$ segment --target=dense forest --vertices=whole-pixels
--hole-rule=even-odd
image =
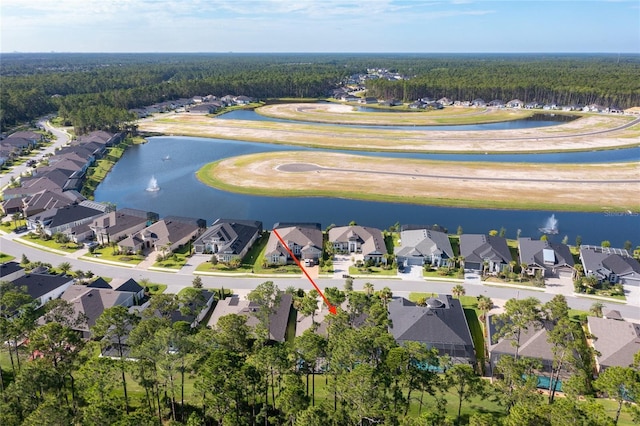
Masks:
[[[500,336],[515,339],[525,328],[544,320],[555,324],[549,336],[554,355],[551,384],[560,377],[572,376],[563,382],[564,397],[536,389],[539,361],[519,356],[502,356],[491,380],[480,376],[485,364],[454,363],[452,358],[415,341],[398,345],[390,333],[387,306],[393,296],[388,287],[376,292],[370,284],[366,292],[328,288],[325,293],[331,304],[348,306],[319,324],[314,323],[319,293],[290,289],[282,291],[271,280],[258,285],[246,298],[257,305],[257,326],[249,327],[245,316],[233,314],[221,317],[214,328],[192,327],[185,321],[171,322],[172,311],[193,305],[201,291],[190,287],[178,295],[162,294],[151,296],[150,306],[137,317],[122,306],[107,308],[91,328],[93,339],[86,342],[73,329],[86,320],[76,314],[70,302],[55,299],[36,312],[25,291],[8,283],[0,283],[0,304],[5,307],[0,316],[0,333],[11,362],[2,363],[4,371],[0,376],[0,425],[26,425],[225,425],[362,426],[379,425],[570,426],[609,426],[617,422],[620,415],[640,419],[640,411],[627,400],[640,391],[640,355],[633,366],[608,368],[596,381],[592,380],[593,354],[579,321],[570,317],[566,299],[559,295],[544,305],[534,298],[508,300],[498,319]],[[284,343],[269,340],[270,319],[287,293],[291,295],[295,309],[315,325],[296,338],[290,334]],[[483,317],[491,308],[491,300],[481,297],[476,303]],[[612,398],[606,410],[601,399],[593,399],[597,391]],[[110,357],[99,357],[100,350],[109,350]],[[485,358],[482,348],[476,352],[479,359]]]
[[[59,113],[86,131],[103,127],[103,119],[89,119],[96,116],[114,120],[106,126],[126,125],[132,117],[125,115],[128,109],[150,105],[158,102],[197,95],[245,95],[259,99],[291,97],[296,98],[324,98],[348,76],[365,72],[369,68],[386,68],[406,75],[410,79],[398,81],[368,80],[367,85],[370,95],[409,101],[426,96],[468,100],[476,98],[533,101],[544,103],[573,104],[597,103],[624,108],[640,104],[640,55],[451,55],[313,54],[50,54],[1,54],[0,123],[3,130],[49,113]]]

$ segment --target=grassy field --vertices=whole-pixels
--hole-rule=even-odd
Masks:
[[[87,254],[81,257],[88,260],[92,260],[94,258],[100,258],[101,260],[117,262],[133,265],[139,264],[145,258],[142,256],[134,254],[130,255],[126,255],[115,253],[112,247],[101,247],[94,250],[93,254]]]

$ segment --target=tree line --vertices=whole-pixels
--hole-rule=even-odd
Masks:
[[[636,81],[640,70],[640,58],[636,55],[617,56],[609,55],[398,55],[352,54],[1,54],[0,71],[3,81],[0,91],[0,125],[3,131],[15,125],[33,120],[45,114],[58,112],[76,124],[86,108],[96,108],[100,111],[115,109],[117,118],[123,111],[164,101],[201,95],[245,95],[259,99],[276,98],[324,98],[347,76],[366,72],[367,68],[388,68],[405,74],[411,79],[402,81],[368,80],[367,87],[371,96],[411,100],[427,96],[469,100],[476,98],[533,101],[562,104],[581,103],[600,103],[624,108],[640,104],[640,84]]]
[[[453,363],[450,357],[415,341],[399,346],[389,332],[387,305],[393,296],[387,287],[377,292],[369,285],[364,293],[329,287],[325,293],[331,304],[338,306],[347,301],[347,309],[327,318],[325,332],[317,332],[321,325],[314,321],[319,294],[289,288],[283,292],[269,280],[250,292],[247,298],[258,306],[256,328],[248,327],[246,317],[233,314],[222,317],[213,329],[169,320],[176,309],[188,309],[193,303],[183,303],[186,297],[198,298],[199,290],[193,288],[178,297],[168,294],[152,296],[149,308],[139,317],[120,306],[106,309],[92,328],[93,340],[83,341],[73,329],[85,321],[66,300],[48,301],[40,322],[24,290],[7,283],[0,284],[0,302],[5,309],[0,317],[0,330],[12,363],[0,376],[0,423],[7,426],[18,425],[266,425],[462,425],[614,425],[624,405],[640,420],[638,409],[628,403],[629,396],[639,395],[640,355],[632,368],[611,368],[594,381],[589,377],[593,362],[580,325],[570,320],[563,295],[542,306],[536,299],[509,300],[499,318],[501,336],[517,343],[523,330],[545,319],[556,324],[549,338],[554,353],[552,382],[568,371],[572,377],[563,383],[564,398],[540,394],[536,388],[539,361],[519,356],[516,343],[515,356],[501,357],[492,381],[482,378],[472,365]],[[270,319],[286,293],[291,294],[297,311],[312,318],[312,328],[282,343],[269,340]],[[618,404],[617,416],[611,417],[594,397],[596,391],[604,392]],[[109,356],[99,357],[100,350],[110,349]],[[486,401],[472,407],[470,401]],[[496,408],[481,408],[489,402]]]

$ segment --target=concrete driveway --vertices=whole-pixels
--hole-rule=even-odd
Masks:
[[[404,272],[397,274],[403,280],[409,280],[414,281],[423,279],[423,267],[419,265],[409,265],[404,268]]]
[[[574,288],[573,281],[570,277],[551,277],[545,279],[545,283],[546,291],[553,294],[561,294],[565,296],[572,296],[574,292]]]

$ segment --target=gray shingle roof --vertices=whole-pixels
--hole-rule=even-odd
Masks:
[[[439,231],[427,229],[409,229],[401,231],[401,247],[397,248],[396,255],[403,257],[421,256],[422,257],[438,255],[444,258],[454,258],[453,250],[447,234]]]
[[[564,244],[553,243],[548,241],[537,240],[533,240],[527,237],[518,239],[520,258],[520,263],[525,263],[530,266],[536,265],[542,268],[548,267],[565,266],[574,267],[573,257],[568,246]],[[544,254],[546,250],[553,250],[555,260],[553,264],[545,263]]]
[[[505,238],[480,234],[464,234],[460,236],[460,251],[466,262],[481,263],[486,259],[495,263],[501,263],[508,264],[513,260]]]
[[[223,300],[219,300],[209,321],[208,326],[215,326],[220,318],[225,315],[234,314],[241,315],[247,317],[247,325],[252,328],[256,326],[259,322],[255,314],[259,308],[258,305],[247,300],[242,300],[237,296],[231,296]],[[280,303],[275,313],[270,318],[270,328],[269,332],[271,340],[283,342],[285,339],[290,310],[292,305],[292,297],[290,294],[282,293]]]
[[[422,307],[402,297],[395,298],[388,304],[389,317],[392,324],[389,328],[389,332],[393,335],[397,342],[414,341],[425,343],[430,347],[435,347],[444,353],[449,353],[453,356],[475,359],[472,339],[465,316],[459,301],[448,295],[443,295],[436,299],[442,303],[442,307]]]
[[[610,319],[593,317],[588,317],[588,325],[590,333],[594,336],[593,343],[594,348],[601,354],[596,357],[600,368],[615,366],[627,367],[632,364],[634,354],[640,351],[640,324]]]
[[[48,293],[68,283],[73,280],[71,277],[60,275],[39,274],[31,273],[32,274],[27,274],[13,281],[14,284],[19,287],[26,286],[28,294],[35,299],[39,298]]]

